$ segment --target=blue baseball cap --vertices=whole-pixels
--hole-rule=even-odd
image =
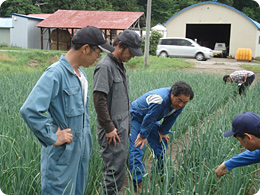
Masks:
[[[260,128],[259,126],[260,122],[260,116],[257,114],[253,112],[244,112],[242,113],[237,115],[233,118],[232,125],[232,129],[224,133],[224,137],[228,137],[236,134],[240,134],[249,133],[253,134],[259,132]]]

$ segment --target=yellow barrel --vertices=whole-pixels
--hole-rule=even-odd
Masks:
[[[251,61],[252,59],[252,52],[250,48],[238,48],[237,50],[235,59],[238,60]]]

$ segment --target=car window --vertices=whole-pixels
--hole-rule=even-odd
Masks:
[[[172,40],[170,39],[162,39],[161,41],[161,45],[172,45]]]
[[[178,45],[183,46],[191,46],[191,42],[187,41],[189,40],[180,39],[178,43]]]
[[[169,45],[184,46],[190,46],[193,44],[189,41],[184,39],[161,39],[160,45]]]

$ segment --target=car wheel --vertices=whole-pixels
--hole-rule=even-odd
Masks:
[[[203,54],[201,53],[197,53],[195,57],[198,61],[203,61],[205,58]]]
[[[163,57],[168,57],[168,56],[167,52],[164,52],[164,51],[160,53],[160,56]]]

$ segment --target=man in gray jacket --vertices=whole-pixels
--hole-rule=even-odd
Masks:
[[[126,171],[127,149],[128,137],[130,129],[129,101],[128,88],[128,77],[126,74],[126,69],[123,63],[128,61],[135,56],[142,56],[141,45],[142,41],[138,34],[130,30],[124,30],[117,38],[114,43],[115,47],[115,51],[111,54],[107,54],[97,65],[94,72],[94,85],[93,94],[94,104],[97,114],[97,118],[98,124],[97,129],[98,137],[98,141],[101,147],[101,151],[100,152],[104,162],[102,188],[103,194],[107,194],[109,195],[118,193],[123,185]]]

